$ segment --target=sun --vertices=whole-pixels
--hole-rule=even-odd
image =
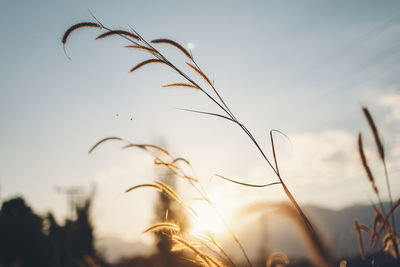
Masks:
[[[233,211],[227,208],[226,206],[223,210],[218,208],[220,203],[216,201],[217,199],[213,198],[213,203],[216,204],[219,213],[213,208],[210,204],[205,201],[197,201],[191,205],[191,206],[198,216],[193,216],[190,220],[191,225],[190,227],[191,231],[199,233],[208,233],[214,236],[221,236],[227,233],[227,229],[224,223],[219,215],[220,214],[223,218],[228,224],[231,217],[232,217]]]
[[[206,233],[210,233],[214,235],[220,235],[226,231],[225,227],[223,223],[218,216],[215,211],[209,204],[205,202],[200,202],[202,203],[197,203],[192,205],[192,207],[195,211],[198,216],[192,217],[191,220],[191,227],[190,227],[193,232]]]

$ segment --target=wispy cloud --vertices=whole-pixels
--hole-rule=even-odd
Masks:
[[[390,92],[392,93],[388,93],[382,94],[379,98],[378,103],[380,106],[389,110],[389,112],[385,117],[385,122],[391,123],[392,122],[400,122],[400,93],[394,92]]]
[[[301,183],[316,182],[321,183],[325,183],[329,182],[329,178],[347,175],[353,172],[357,165],[358,161],[355,146],[356,137],[349,132],[342,130],[327,130],[320,132],[309,132],[295,133],[290,135],[293,145],[292,151],[288,151],[282,154],[282,164],[288,176],[295,177]]]

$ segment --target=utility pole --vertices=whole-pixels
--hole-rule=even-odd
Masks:
[[[71,221],[74,220],[77,202],[77,198],[78,196],[83,194],[84,192],[84,190],[80,187],[72,187],[74,186],[66,187],[56,186],[56,192],[60,194],[65,194],[67,197],[67,211],[69,208],[70,212],[69,218]]]

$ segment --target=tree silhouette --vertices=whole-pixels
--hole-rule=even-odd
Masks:
[[[26,266],[47,266],[52,267],[54,262],[51,244],[49,239],[43,232],[43,219],[32,212],[31,208],[26,205],[25,201],[21,198],[16,198],[11,200],[4,202],[0,213],[0,265],[4,267],[13,265]]]
[[[90,218],[90,209],[92,201],[92,197],[89,197],[80,204],[77,205],[76,210],[77,217],[75,221],[66,220],[64,227],[59,226],[50,213],[48,217],[49,225],[49,237],[55,250],[56,258],[56,266],[64,267],[87,266],[104,266],[105,262],[96,251],[94,245],[93,227]]]
[[[82,201],[76,208],[77,220],[66,220],[64,226],[60,226],[56,221],[50,212],[45,220],[34,213],[22,198],[18,198],[12,199],[3,203],[0,213],[0,267],[6,267],[10,266],[33,267],[85,267],[108,266],[100,255],[96,252],[94,245],[93,227],[90,218],[90,209],[92,201],[92,195]]]

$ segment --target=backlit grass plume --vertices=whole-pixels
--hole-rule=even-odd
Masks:
[[[374,204],[375,214],[372,225],[370,229],[364,225],[359,224],[355,219],[353,232],[357,233],[357,236],[359,243],[360,253],[363,260],[366,260],[366,254],[362,235],[362,231],[370,235],[369,241],[369,245],[372,252],[372,261],[374,260],[376,247],[380,245],[377,250],[385,252],[383,253],[391,254],[397,261],[400,265],[400,250],[399,235],[396,229],[396,223],[394,213],[400,204],[400,199],[393,203],[390,184],[389,177],[386,165],[386,161],[385,152],[382,140],[375,122],[367,107],[362,107],[362,111],[369,126],[374,139],[378,155],[382,163],[384,171],[388,195],[390,203],[390,209],[387,213],[381,199],[380,193],[376,185],[376,182],[365,155],[361,132],[358,136],[358,148],[362,165],[366,173],[369,182],[371,183],[374,193],[377,197],[380,206]]]
[[[159,38],[149,42],[144,39],[138,32],[131,28],[130,31],[119,29],[111,29],[107,27],[94,17],[96,22],[86,22],[76,24],[67,29],[62,39],[62,43],[65,47],[69,39],[69,35],[74,31],[86,27],[90,27],[101,31],[99,36],[95,39],[105,39],[111,37],[119,37],[128,43],[124,47],[135,49],[139,49],[148,54],[150,58],[144,61],[134,64],[130,71],[133,72],[147,65],[163,64],[177,75],[179,79],[175,82],[170,84],[164,85],[164,87],[181,87],[190,88],[200,92],[214,104],[218,107],[220,113],[214,113],[188,109],[183,109],[186,111],[220,118],[228,122],[233,122],[250,140],[265,161],[267,168],[271,168],[275,175],[275,181],[270,180],[266,184],[261,186],[220,176],[229,181],[234,182],[243,186],[264,187],[275,185],[280,185],[305,228],[307,233],[314,238],[321,239],[308,218],[290,191],[279,171],[275,147],[273,141],[272,130],[270,135],[271,139],[271,146],[273,154],[273,161],[266,156],[265,150],[256,139],[244,123],[238,120],[217,89],[212,81],[196,62],[193,54],[176,41],[165,38]],[[168,154],[166,158],[170,161],[165,161],[159,166],[165,166],[190,183],[205,200],[215,209],[212,203],[208,200],[207,196],[196,178],[191,175],[187,175],[181,168],[177,168],[173,161],[176,160]],[[185,58],[186,68],[178,68],[165,54],[160,52],[155,45],[169,45],[177,49]],[[188,247],[205,265],[212,266],[220,266],[222,263],[207,254],[200,251],[181,238],[176,236],[171,236],[175,241]],[[248,266],[253,266],[244,248],[225,220],[220,216],[232,237],[242,252]],[[319,257],[324,264],[323,266],[330,266],[333,264],[331,254],[323,249]],[[158,146],[153,147],[149,145],[135,144],[128,143],[123,148],[133,147],[142,149],[152,153],[154,149],[161,151]],[[164,188],[158,183],[155,183],[146,185],[157,189],[176,197],[168,188]],[[89,152],[91,152],[104,142],[111,140],[127,142],[120,138],[111,137],[102,140],[95,145]],[[131,191],[140,187],[131,187]],[[193,77],[186,73],[193,73]]]

